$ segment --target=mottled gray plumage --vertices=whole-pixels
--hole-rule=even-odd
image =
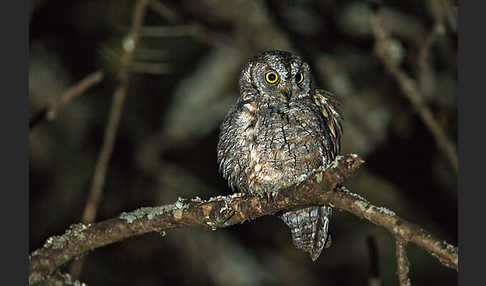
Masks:
[[[312,89],[312,75],[309,65],[298,56],[281,51],[264,52],[249,60],[242,70],[240,78],[240,96],[223,121],[217,148],[219,168],[224,178],[228,180],[230,187],[239,191],[267,196],[274,191],[301,181],[321,166],[328,166],[339,152],[342,131],[340,114],[338,112],[335,98],[328,92]],[[312,260],[316,260],[320,254],[328,239],[328,224],[332,209],[327,206],[313,206],[285,212],[279,216],[290,228],[294,245],[310,254]]]

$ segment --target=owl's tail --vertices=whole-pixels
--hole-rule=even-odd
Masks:
[[[283,213],[280,217],[287,225],[290,228],[292,237],[293,244],[297,247],[307,252],[311,257],[312,261],[315,261],[319,256],[326,244],[330,245],[330,236],[328,233],[328,227],[330,218],[332,211],[332,207],[322,206],[312,206]]]

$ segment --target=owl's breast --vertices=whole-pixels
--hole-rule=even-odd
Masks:
[[[264,106],[259,108],[255,105],[246,104],[240,111],[233,114],[232,124],[223,125],[219,144],[224,146],[218,146],[218,158],[223,174],[229,181],[232,186],[237,188],[241,191],[256,193],[270,192],[300,181],[319,167],[328,163],[327,152],[325,124],[318,108],[311,104],[304,104],[295,103],[287,105]],[[220,150],[224,147],[226,151]],[[222,140],[226,144],[221,144]]]
[[[293,105],[267,109],[262,111],[255,126],[254,135],[254,143],[255,155],[252,161],[257,161],[256,168],[248,177],[255,178],[256,183],[263,183],[265,189],[278,189],[293,184],[309,174],[315,169],[327,163],[325,142],[326,140],[324,124],[318,110],[306,105],[298,105]]]

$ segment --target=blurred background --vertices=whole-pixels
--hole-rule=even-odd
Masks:
[[[457,246],[457,170],[438,145],[435,137],[374,50],[375,41],[370,24],[371,8],[368,1],[296,0],[243,1],[239,0],[165,1],[149,0],[133,58],[128,65],[129,83],[97,210],[96,222],[142,207],[171,203],[179,197],[210,197],[231,192],[217,171],[216,150],[220,122],[239,94],[237,82],[240,70],[248,58],[263,50],[280,49],[296,52],[310,63],[315,75],[314,86],[334,92],[341,100],[344,119],[343,153],[359,153],[367,162],[346,185],[376,205],[390,208],[405,219],[420,225],[440,238]],[[49,236],[62,233],[71,224],[81,221],[88,199],[99,154],[102,148],[114,92],[118,85],[122,58],[130,49],[129,33],[136,0],[80,1],[30,0],[29,111],[32,124],[29,136],[30,179],[30,251],[40,248]],[[307,255],[292,246],[290,232],[277,217],[265,217],[217,231],[182,229],[169,231],[164,237],[157,233],[145,235],[94,250],[86,255],[78,279],[92,285],[368,285],[370,262],[368,239],[372,238],[376,245],[381,285],[397,285],[394,240],[385,230],[341,211],[335,211],[330,227],[334,243],[314,264]],[[457,2],[446,0],[381,1],[380,16],[392,39],[389,43],[394,63],[417,85],[421,101],[455,151],[457,140]],[[457,272],[442,266],[422,249],[408,245],[412,285],[457,285]],[[100,80],[58,109],[54,118],[44,117],[46,109],[60,100],[69,88],[97,70],[103,75]],[[62,270],[69,272],[69,264]]]

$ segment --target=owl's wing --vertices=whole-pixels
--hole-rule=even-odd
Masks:
[[[219,171],[228,182],[231,189],[246,192],[250,192],[243,183],[246,179],[246,172],[243,171],[245,167],[244,162],[246,162],[246,152],[249,152],[247,144],[244,140],[250,140],[249,138],[256,120],[254,114],[257,105],[253,101],[240,98],[234,106],[230,110],[225,117],[220,127],[220,133],[217,148],[217,160],[219,167]]]
[[[341,137],[343,132],[341,120],[343,119],[339,109],[339,103],[336,97],[331,93],[327,91],[319,89],[314,90],[313,98],[315,103],[320,109],[324,119],[332,141],[334,157],[338,155],[340,151],[340,145]]]

